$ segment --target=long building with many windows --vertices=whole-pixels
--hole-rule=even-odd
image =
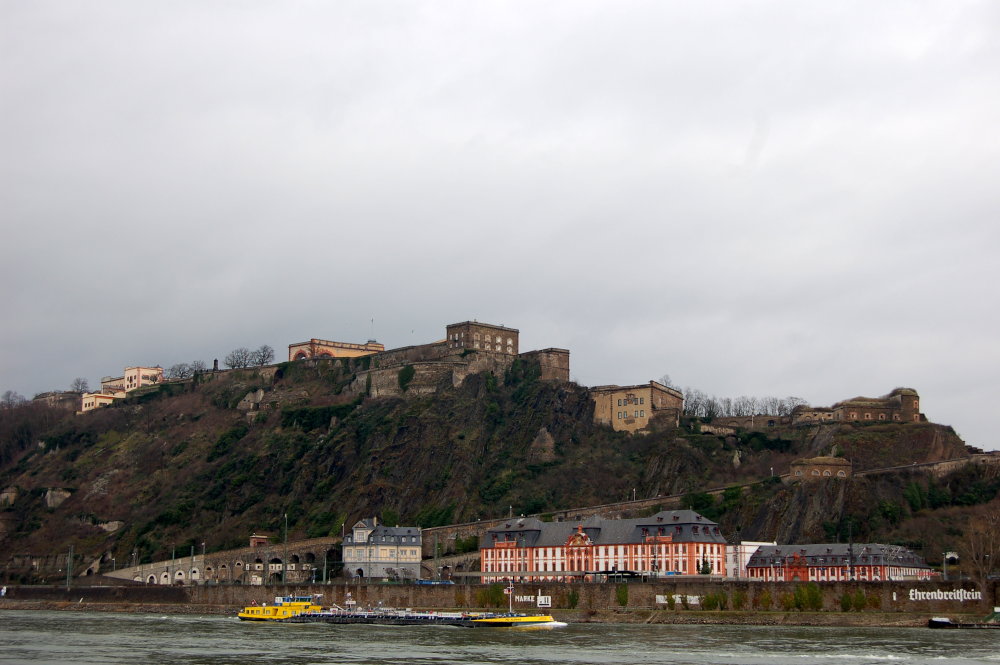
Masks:
[[[724,574],[726,544],[717,524],[690,510],[661,511],[650,517],[634,519],[608,519],[596,516],[576,524],[569,522],[543,522],[534,518],[515,518],[487,532],[480,546],[483,581],[512,580],[535,582],[592,579],[598,576],[634,574],[656,577],[669,575]]]
[[[778,545],[760,546],[747,563],[747,575],[750,580],[773,581],[878,581],[928,579],[935,574],[930,567],[916,554],[904,547],[880,544],[835,544]]]

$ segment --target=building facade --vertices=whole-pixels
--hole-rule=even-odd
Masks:
[[[362,519],[354,524],[350,533],[345,535],[343,543],[343,558],[345,575],[349,577],[397,579],[419,579],[421,558],[421,533],[419,527],[390,527],[379,524],[376,517]]]
[[[288,361],[325,357],[329,358],[358,357],[379,353],[385,350],[384,345],[373,340],[369,340],[363,344],[348,343],[313,338],[305,342],[290,344],[288,348]]]
[[[101,393],[129,392],[145,385],[152,385],[163,381],[163,368],[158,366],[152,367],[137,367],[126,367],[123,375],[119,377],[104,377],[101,381]]]
[[[608,519],[595,516],[575,525],[569,522],[543,522],[534,518],[515,519],[488,531],[481,541],[480,552],[483,583],[500,580],[515,580],[529,582],[555,581],[560,582],[593,579],[599,576],[633,574],[653,577],[704,574],[724,575],[726,544],[717,524],[690,510],[661,511],[651,517],[632,519]]]
[[[888,394],[878,398],[858,397],[836,403],[831,408],[833,412],[833,419],[841,421],[884,422],[925,422],[926,418],[920,411],[920,401],[918,393],[910,388],[896,388]]]
[[[852,474],[852,463],[844,458],[832,457],[816,457],[793,461],[790,465],[790,479],[795,480],[814,480],[826,478],[849,478]]]
[[[147,385],[154,385],[163,381],[163,368],[159,366],[147,367],[136,366],[132,367],[126,367],[122,376],[101,378],[101,391],[93,393],[83,393],[80,399],[80,413],[86,412],[109,405],[116,400],[126,397],[127,393]]]
[[[449,349],[470,349],[501,353],[509,355],[519,355],[519,330],[511,328],[473,321],[464,322],[446,325],[446,339]]]
[[[81,412],[86,412],[109,405],[117,399],[123,399],[126,395],[125,391],[120,391],[112,393],[83,393],[81,400]]]
[[[629,386],[608,385],[591,388],[590,395],[595,404],[594,413],[594,422],[609,425],[616,431],[636,432],[647,429],[654,418],[662,420],[666,424],[677,427],[683,408],[683,397],[682,392],[651,380],[648,384]]]
[[[726,551],[725,576],[732,579],[745,579],[748,577],[747,568],[747,564],[761,546],[776,545],[776,542],[761,542],[743,541],[737,544],[727,544]]]
[[[904,547],[879,544],[834,544],[779,545],[762,546],[752,555],[747,566],[748,579],[766,581],[876,581],[929,579],[935,574],[920,557]]]
[[[76,411],[80,408],[82,393],[73,391],[53,391],[37,394],[32,401],[38,403],[43,403],[51,407],[64,409],[70,411]]]

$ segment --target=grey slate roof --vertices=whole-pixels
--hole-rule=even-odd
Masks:
[[[368,537],[366,543],[384,543],[390,544],[398,542],[403,543],[410,543],[410,536],[416,536],[415,544],[421,543],[421,530],[417,527],[402,527],[398,526],[392,527],[382,524],[372,527],[377,521],[373,518],[365,518],[355,523],[354,528],[367,528],[372,530]],[[345,535],[344,543],[353,544],[353,531]],[[400,539],[405,537],[405,541]],[[365,543],[355,543],[360,545]]]
[[[855,543],[851,545],[844,543],[827,544],[777,545],[760,546],[750,559],[746,567],[764,567],[785,562],[788,557],[798,554],[805,558],[808,565],[847,565],[851,563],[853,549],[853,565],[883,564],[902,565],[910,567],[928,568],[927,564],[917,554],[906,548],[892,545]]]
[[[726,543],[716,523],[690,510],[662,511],[650,517],[627,519],[609,519],[594,515],[582,521],[543,522],[535,518],[512,518],[499,526],[487,531],[482,547],[491,548],[494,542],[514,541],[529,547],[556,547],[564,545],[572,534],[581,529],[595,545],[642,543],[646,536],[672,536],[674,542],[697,542]]]

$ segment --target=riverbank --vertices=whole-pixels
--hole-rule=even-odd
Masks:
[[[801,584],[708,582],[692,581],[661,583],[595,584],[517,584],[512,597],[505,596],[500,585],[440,585],[335,583],[310,585],[203,585],[107,584],[107,578],[97,578],[88,586],[8,586],[6,596],[0,599],[0,609],[24,609],[203,615],[234,615],[241,607],[272,602],[276,596],[315,596],[320,604],[346,606],[350,601],[366,607],[390,607],[445,611],[478,611],[505,608],[511,600],[515,611],[530,613],[543,611],[570,623],[734,625],[761,626],[800,626],[887,627],[924,626],[931,616],[945,616],[964,621],[977,621],[990,612],[996,589],[992,586],[985,594],[974,588],[944,583],[880,582]]]
[[[705,610],[685,611],[632,609],[628,610],[558,610],[550,612],[557,620],[569,623],[675,625],[810,626],[843,627],[926,627],[929,615],[925,613],[873,612],[858,613],[850,612],[722,611],[709,611]],[[177,615],[235,616],[240,607],[231,606],[165,603],[91,602],[82,597],[76,601],[0,600],[0,610],[45,610],[58,611]],[[968,613],[950,613],[950,617],[958,621],[979,621],[983,615]],[[469,611],[471,608],[449,608],[440,611]]]

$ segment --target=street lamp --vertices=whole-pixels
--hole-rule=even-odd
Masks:
[[[288,532],[288,518],[287,511],[284,515],[284,549],[282,565],[282,584],[286,584],[286,576],[288,556],[287,554]]]

